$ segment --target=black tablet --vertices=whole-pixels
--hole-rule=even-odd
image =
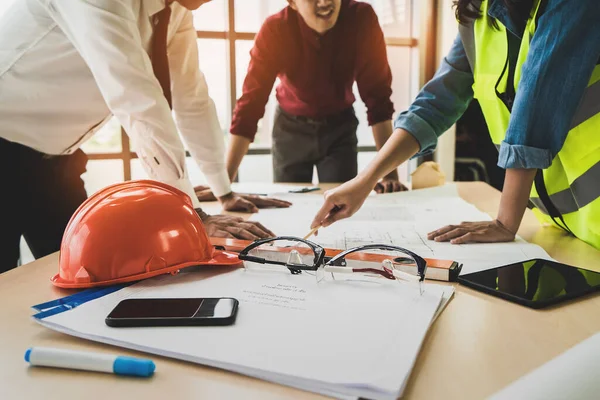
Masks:
[[[532,259],[483,271],[462,275],[458,279],[459,283],[472,288],[531,308],[541,308],[586,295],[600,288],[600,273],[555,262],[541,259]]]

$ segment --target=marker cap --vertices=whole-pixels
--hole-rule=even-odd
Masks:
[[[155,365],[153,361],[145,359],[140,359],[129,357],[120,356],[115,359],[113,366],[113,370],[115,374],[124,375],[147,377],[152,376],[155,370]]]

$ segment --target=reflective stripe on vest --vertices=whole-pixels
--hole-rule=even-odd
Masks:
[[[578,237],[600,249],[600,65],[596,65],[574,117],[564,145],[549,167],[543,171],[543,180],[549,199],[554,207],[563,217],[570,230]],[[459,24],[459,31],[474,78],[473,90],[475,98],[479,101],[494,143],[498,146],[504,140],[510,119],[510,111],[499,96],[512,86],[517,94],[523,65],[529,52],[529,45],[536,28],[536,18],[541,1],[535,0],[532,14],[527,23],[520,45],[517,63],[514,67],[514,82],[508,82],[509,61],[508,56],[508,39],[506,28],[497,20],[498,29],[491,26],[488,14],[489,0],[473,1],[475,7],[479,6],[482,17],[467,24]],[[543,222],[554,222],[548,215],[548,210],[533,187],[530,200],[540,209],[536,214]],[[557,99],[558,108],[561,102]]]

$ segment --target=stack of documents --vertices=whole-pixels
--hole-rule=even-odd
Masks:
[[[453,294],[453,287],[427,284],[421,296],[417,285],[384,280],[370,281],[330,281],[317,283],[314,275],[248,271],[212,268],[153,278],[108,294],[67,311],[52,315],[48,312],[37,315],[36,320],[46,327],[75,336],[224,369],[282,384],[339,398],[395,399],[401,395],[429,328]],[[105,325],[104,318],[124,298],[164,298],[168,297],[234,297],[240,301],[236,324],[224,327],[111,328]]]

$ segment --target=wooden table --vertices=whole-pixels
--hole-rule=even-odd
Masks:
[[[428,334],[405,393],[405,399],[479,399],[491,394],[600,330],[600,295],[545,311],[537,311],[507,302],[457,285],[456,295]],[[175,399],[242,398],[247,399],[320,398],[314,394],[207,367],[156,356],[152,356],[157,365],[157,374],[150,380],[124,378],[106,374],[53,369],[29,368],[23,359],[25,349],[31,346],[53,346],[143,356],[143,354],[79,339],[49,330],[32,321],[30,306],[72,293],[54,288],[48,280],[58,270],[57,253],[0,275],[0,399],[118,399],[127,397],[133,399]],[[553,257],[563,262],[600,271],[600,251],[551,227],[542,228],[529,210],[519,232],[526,240],[540,245]],[[484,183],[458,183],[460,196],[493,216],[499,204],[499,192]]]

